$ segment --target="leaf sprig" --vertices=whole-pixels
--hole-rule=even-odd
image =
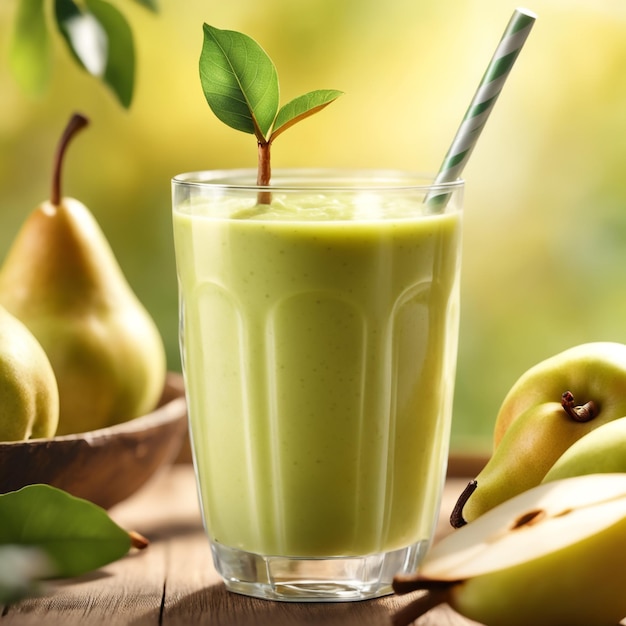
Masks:
[[[111,90],[124,108],[129,108],[132,102],[135,78],[135,57],[133,37],[131,28],[125,17],[115,6],[104,0],[48,0],[54,4],[53,18],[57,28],[72,57],[79,66],[93,76],[101,80]],[[9,52],[9,65],[18,84],[27,94],[38,95],[42,93],[50,80],[52,59],[46,15],[46,0],[19,0]],[[157,0],[134,0],[151,11],[157,12]]]
[[[279,109],[279,84],[277,71],[271,59],[258,43],[248,36],[236,31],[218,29],[205,23],[203,27],[204,38],[199,67],[202,89],[210,108],[221,121],[234,129],[255,135],[258,146],[258,166],[257,185],[268,186],[271,178],[270,149],[274,140],[291,126],[321,110],[343,94],[339,90],[315,90],[295,98]]]
[[[147,540],[133,532],[127,532],[113,521],[105,510],[86,500],[75,497],[64,491],[48,485],[36,484],[11,492],[0,495],[0,598],[0,604],[10,602],[37,593],[39,581],[48,577],[67,578],[77,576],[96,569],[123,557],[132,546],[142,548],[147,547]]]

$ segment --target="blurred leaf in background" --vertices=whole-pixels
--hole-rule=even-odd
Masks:
[[[38,95],[42,93],[48,82],[52,65],[49,50],[48,33],[44,10],[44,0],[20,0],[16,16],[9,56],[9,63],[12,71],[20,87],[27,93]]]
[[[124,108],[130,107],[133,97],[135,74],[135,55],[132,31],[124,15],[113,5],[103,0],[84,0],[84,7],[71,0],[50,0],[54,5],[54,21],[74,60],[91,75],[103,81],[110,89]],[[51,50],[49,42],[45,0],[19,0],[10,52],[10,67],[19,85],[29,94],[40,95],[48,86],[51,70]],[[135,0],[152,11],[157,11],[156,0]]]

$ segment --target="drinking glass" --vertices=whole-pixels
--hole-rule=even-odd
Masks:
[[[415,571],[433,537],[446,470],[457,349],[463,180],[438,185],[410,171],[276,170],[270,187],[257,187],[255,170],[190,172],[173,178],[173,222],[180,300],[180,345],[190,421],[190,432],[201,510],[215,565],[229,590],[248,595],[286,601],[356,601],[390,593],[393,575]]]

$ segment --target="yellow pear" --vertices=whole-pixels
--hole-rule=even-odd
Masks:
[[[570,446],[600,426],[626,415],[626,345],[612,342],[598,342],[585,344],[571,348],[532,367],[516,382],[502,404],[496,420],[493,454],[485,467],[461,495],[451,518],[452,525],[457,527],[476,518],[494,506],[523,491],[539,484],[555,462]]]
[[[44,348],[52,365],[58,384],[60,403],[58,434],[85,432],[128,420],[150,411],[157,402],[163,387],[166,370],[163,342],[155,324],[128,284],[105,237],[93,216],[84,205],[75,199],[62,197],[60,190],[60,170],[66,147],[71,137],[88,123],[86,118],[76,114],[70,121],[57,150],[51,198],[35,209],[26,220],[12,245],[0,270],[0,303],[28,327]]]
[[[496,448],[504,437],[511,424],[529,409],[540,404],[551,401],[559,402],[563,392],[571,391],[582,407],[594,403],[599,409],[613,413],[618,417],[626,414],[626,401],[623,391],[626,384],[626,345],[618,342],[604,342],[585,343],[567,349],[547,358],[528,369],[515,383],[506,395],[498,412],[494,429],[494,447]]]
[[[41,346],[29,330],[5,309],[0,306],[0,441],[18,441],[33,438],[45,438],[54,436],[57,427],[59,411],[59,402],[56,382],[50,362]]]
[[[615,626],[626,614],[626,474],[593,474],[561,480],[537,486],[496,507],[443,539],[428,553],[416,575],[396,578],[394,588],[399,594],[429,589],[429,597],[417,600],[414,606],[409,605],[394,621],[397,626],[408,624],[425,609],[444,601],[466,617],[488,626]]]

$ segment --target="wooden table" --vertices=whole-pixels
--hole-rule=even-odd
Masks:
[[[192,467],[188,464],[177,464],[163,471],[131,498],[111,509],[110,514],[124,528],[142,533],[152,542],[147,550],[134,553],[94,573],[70,580],[51,583],[46,596],[0,608],[0,626],[71,626],[75,625],[174,626],[206,625],[217,626],[379,626],[391,623],[391,615],[409,602],[414,596],[392,596],[364,602],[331,604],[295,604],[252,599],[227,592],[212,564],[208,543],[203,530],[197,502]],[[475,623],[461,617],[446,606],[440,606],[415,621],[415,626],[468,626]],[[467,481],[463,479],[449,479],[445,494],[439,533],[447,532],[447,516],[454,500]]]

